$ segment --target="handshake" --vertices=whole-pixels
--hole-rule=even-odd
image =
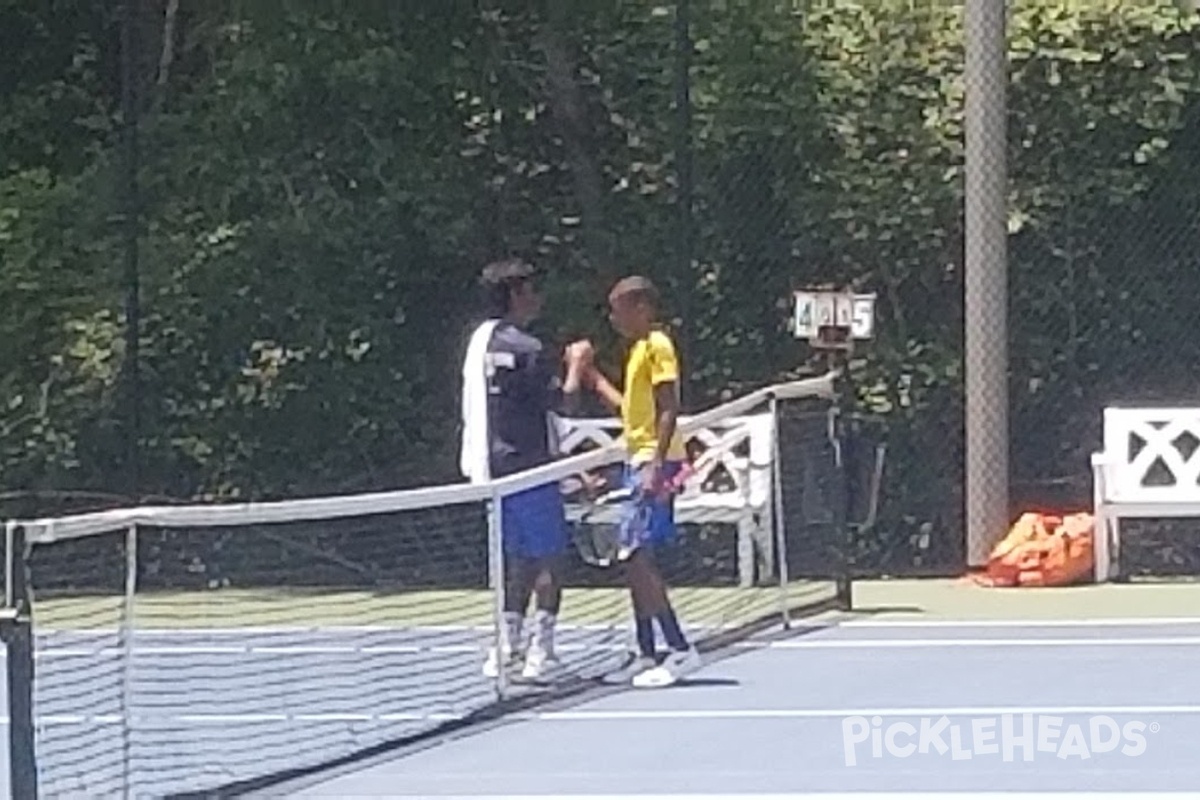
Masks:
[[[587,387],[593,384],[596,374],[596,368],[594,362],[594,348],[591,342],[587,340],[579,340],[568,345],[565,349],[563,358],[568,374],[576,376],[579,382]]]

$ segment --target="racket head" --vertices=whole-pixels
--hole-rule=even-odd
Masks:
[[[572,537],[575,548],[582,561],[591,566],[606,569],[616,565],[619,548],[619,538],[615,525],[598,525],[576,524],[573,528]]]
[[[598,509],[626,501],[633,496],[633,488],[620,487],[600,494],[587,500],[583,512],[578,520],[572,527],[572,537],[574,545],[581,559],[589,565],[601,568],[608,568],[617,563],[620,546],[619,529],[617,525],[609,523],[593,523],[593,516]]]

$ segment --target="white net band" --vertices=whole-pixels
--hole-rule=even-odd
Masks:
[[[543,466],[481,484],[465,484],[353,495],[279,501],[178,506],[152,506],[106,511],[21,522],[29,543],[44,544],[140,526],[171,528],[227,527],[327,520],[375,514],[386,514],[434,507],[475,503],[511,495],[555,480],[567,473],[586,472],[623,457],[623,446],[618,442],[608,447],[562,459]],[[698,414],[681,418],[677,427],[685,435],[710,425],[715,421],[743,413],[768,402],[772,398],[784,399],[832,397],[834,374],[770,386]]]

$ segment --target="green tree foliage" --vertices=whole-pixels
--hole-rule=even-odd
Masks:
[[[443,5],[285,3],[268,11],[250,3],[146,4],[141,22],[143,358],[147,492],[192,497],[284,496],[454,480],[458,357],[473,313],[473,277],[484,260],[513,251],[538,261],[548,277],[550,339],[594,335],[616,359],[600,306],[607,281],[626,270],[646,271],[668,287],[698,404],[794,372],[805,356],[786,331],[789,291],[811,282],[842,281],[880,293],[880,336],[857,364],[864,404],[884,420],[892,448],[880,557],[920,565],[961,535],[963,37],[961,5],[933,0],[813,0],[804,3],[694,2],[690,148],[695,178],[689,230],[682,230],[674,8],[624,3],[602,9],[556,3],[550,17],[513,4]],[[1019,485],[1085,474],[1102,403],[1178,391],[1177,377],[1200,366],[1191,307],[1200,241],[1200,44],[1196,15],[1170,2],[1023,0],[1011,12],[1009,105],[1014,453]],[[0,1],[0,292],[4,309],[0,462],[4,488],[114,488],[122,411],[122,243],[114,221],[120,183],[118,36],[103,4],[69,3],[34,9]]]

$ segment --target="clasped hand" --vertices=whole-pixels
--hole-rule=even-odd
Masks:
[[[584,339],[572,343],[565,348],[564,357],[568,370],[577,371],[583,378],[590,378],[594,368],[594,348],[590,341]]]

